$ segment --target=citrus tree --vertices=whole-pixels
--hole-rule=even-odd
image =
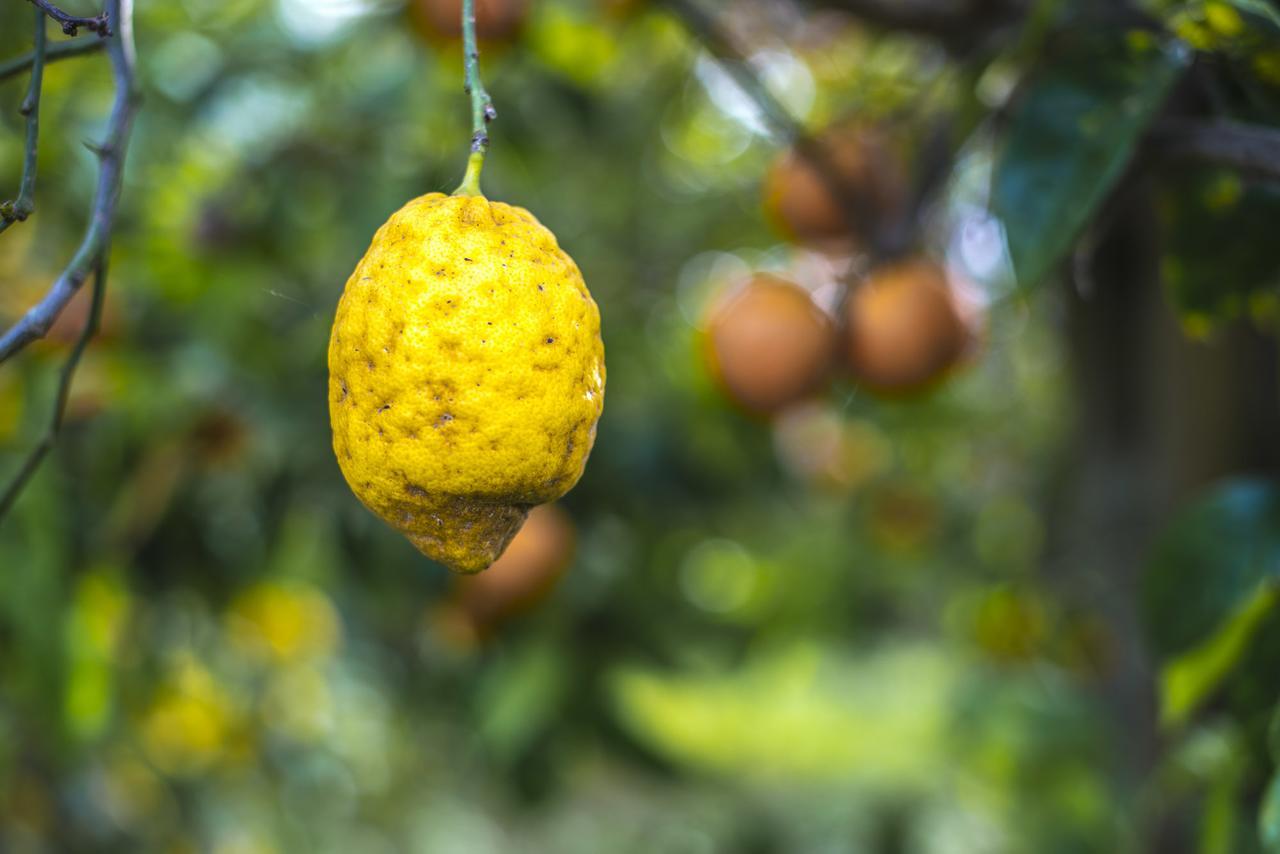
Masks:
[[[9,479],[0,502],[0,757],[6,847],[65,849],[468,850],[1280,851],[1280,608],[1280,378],[1275,341],[1280,280],[1280,10],[1269,0],[739,0],[187,1],[178,5],[0,0],[0,439]]]

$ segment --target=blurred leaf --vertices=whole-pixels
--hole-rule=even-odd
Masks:
[[[1272,779],[1264,795],[1259,816],[1259,832],[1264,851],[1270,854],[1280,854],[1280,771]]]
[[[1280,28],[1280,12],[1270,3],[1265,0],[1228,0],[1231,5],[1242,11],[1255,15],[1268,21],[1274,26]]]
[[[1275,291],[1280,281],[1280,245],[1273,239],[1274,223],[1280,219],[1280,191],[1267,185],[1246,185],[1236,173],[1204,170],[1178,174],[1163,192],[1160,206],[1167,250],[1163,263],[1163,276],[1168,285],[1174,305],[1193,329],[1208,329],[1215,321],[1240,315],[1265,288]]]
[[[1210,783],[1201,816],[1199,854],[1240,854],[1241,848],[1237,841],[1247,831],[1242,825],[1242,804],[1239,795],[1243,780],[1241,754],[1237,751]]]
[[[1265,587],[1256,591],[1255,595],[1206,643],[1166,665],[1161,674],[1161,711],[1163,722],[1171,726],[1181,725],[1222,681],[1239,661],[1263,620],[1275,606],[1280,590],[1273,587]]]
[[[479,694],[478,737],[500,761],[511,762],[518,758],[550,724],[563,698],[567,684],[565,664],[550,643],[540,643],[522,649],[512,657],[499,660],[485,675]]]
[[[64,717],[71,733],[86,740],[99,735],[107,725],[114,701],[115,659],[131,606],[129,593],[122,583],[117,566],[103,565],[81,576],[77,581],[63,621],[63,632],[68,668],[64,693]]]
[[[1158,659],[1166,661],[1203,643],[1257,596],[1260,585],[1280,579],[1280,489],[1270,482],[1243,479],[1225,482],[1181,512],[1161,537],[1143,577],[1142,604],[1148,635]]]
[[[1035,286],[1065,255],[1124,170],[1136,144],[1186,62],[1189,54],[1179,47],[1141,39],[1112,39],[1079,45],[1050,61],[1031,83],[1015,109],[996,166],[991,204],[1003,221],[1015,272],[1022,286]]]
[[[611,31],[590,21],[577,19],[564,7],[545,4],[540,4],[534,19],[530,41],[533,54],[546,65],[580,85],[587,87],[600,84],[603,76],[616,57],[618,48]]]
[[[901,647],[856,660],[841,659],[805,643],[778,654],[753,658],[737,673],[669,675],[630,669],[616,671],[612,680],[613,698],[625,725],[643,741],[678,762],[724,774],[778,780],[867,780],[886,788],[914,788],[927,784],[945,765],[944,730],[949,696],[959,669],[938,649]]]

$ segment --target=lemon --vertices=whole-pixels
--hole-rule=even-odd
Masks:
[[[334,449],[344,476],[358,498],[429,557],[459,572],[478,572],[492,565],[521,526],[531,507],[560,497],[578,482],[592,446],[603,404],[605,369],[598,310],[575,263],[558,245],[554,235],[526,210],[477,196],[432,194],[409,201],[376,232],[369,248],[348,280],[338,306],[329,346],[329,399]]]

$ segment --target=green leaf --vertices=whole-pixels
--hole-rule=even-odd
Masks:
[[[550,727],[565,697],[568,673],[563,658],[550,643],[537,643],[522,649],[511,656],[499,658],[487,672],[479,688],[476,733],[478,738],[495,757],[504,762],[514,762]]]
[[[1161,674],[1161,706],[1162,722],[1167,726],[1178,726],[1185,722],[1195,710],[1222,682],[1240,660],[1264,619],[1270,614],[1280,596],[1280,588],[1268,586],[1262,588],[1207,642],[1167,664]]]
[[[1259,815],[1259,835],[1264,850],[1270,854],[1280,854],[1280,771],[1272,779],[1264,795]]]
[[[1274,26],[1280,29],[1280,12],[1265,0],[1228,0],[1231,5],[1244,12],[1252,14],[1267,20]]]
[[[1234,318],[1252,308],[1262,308],[1268,294],[1273,302],[1280,289],[1280,244],[1273,239],[1275,222],[1280,221],[1280,189],[1265,185],[1246,185],[1237,174],[1219,170],[1198,170],[1180,173],[1163,188],[1159,201],[1166,248],[1162,272],[1173,303],[1191,332],[1207,332],[1219,321]]]
[[[1241,755],[1237,752],[1211,782],[1206,793],[1201,820],[1199,845],[1197,851],[1201,854],[1240,854],[1241,849],[1238,843],[1242,835],[1247,834],[1247,822],[1243,819],[1240,793],[1243,780]]]
[[[1142,605],[1149,640],[1156,657],[1165,662],[1206,642],[1257,596],[1260,587],[1280,580],[1280,487],[1265,481],[1242,479],[1225,482],[1178,514],[1158,542],[1143,578]]]
[[[935,648],[903,646],[856,658],[836,655],[808,641],[749,658],[740,669],[726,672],[675,674],[621,667],[610,678],[613,700],[624,728],[669,760],[700,770],[732,777],[792,782],[874,780],[877,786],[909,790],[925,786],[943,772],[947,708],[960,668],[958,662]]]
[[[1003,220],[1014,271],[1023,287],[1036,285],[1063,258],[1123,172],[1137,143],[1190,56],[1183,47],[1140,37],[1112,38],[1076,46],[1051,60],[1031,84],[1014,111],[1004,143],[998,155],[992,191],[993,210]]]

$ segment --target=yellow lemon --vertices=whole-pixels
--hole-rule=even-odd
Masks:
[[[598,310],[575,263],[558,245],[554,235],[525,210],[478,196],[446,196],[435,192],[408,202],[377,231],[369,248],[348,281],[338,307],[329,347],[329,401],[335,453],[348,484],[368,508],[408,537],[421,552],[459,572],[479,572],[495,561],[520,527],[532,506],[556,499],[573,487],[583,472],[603,406],[605,371]]]

